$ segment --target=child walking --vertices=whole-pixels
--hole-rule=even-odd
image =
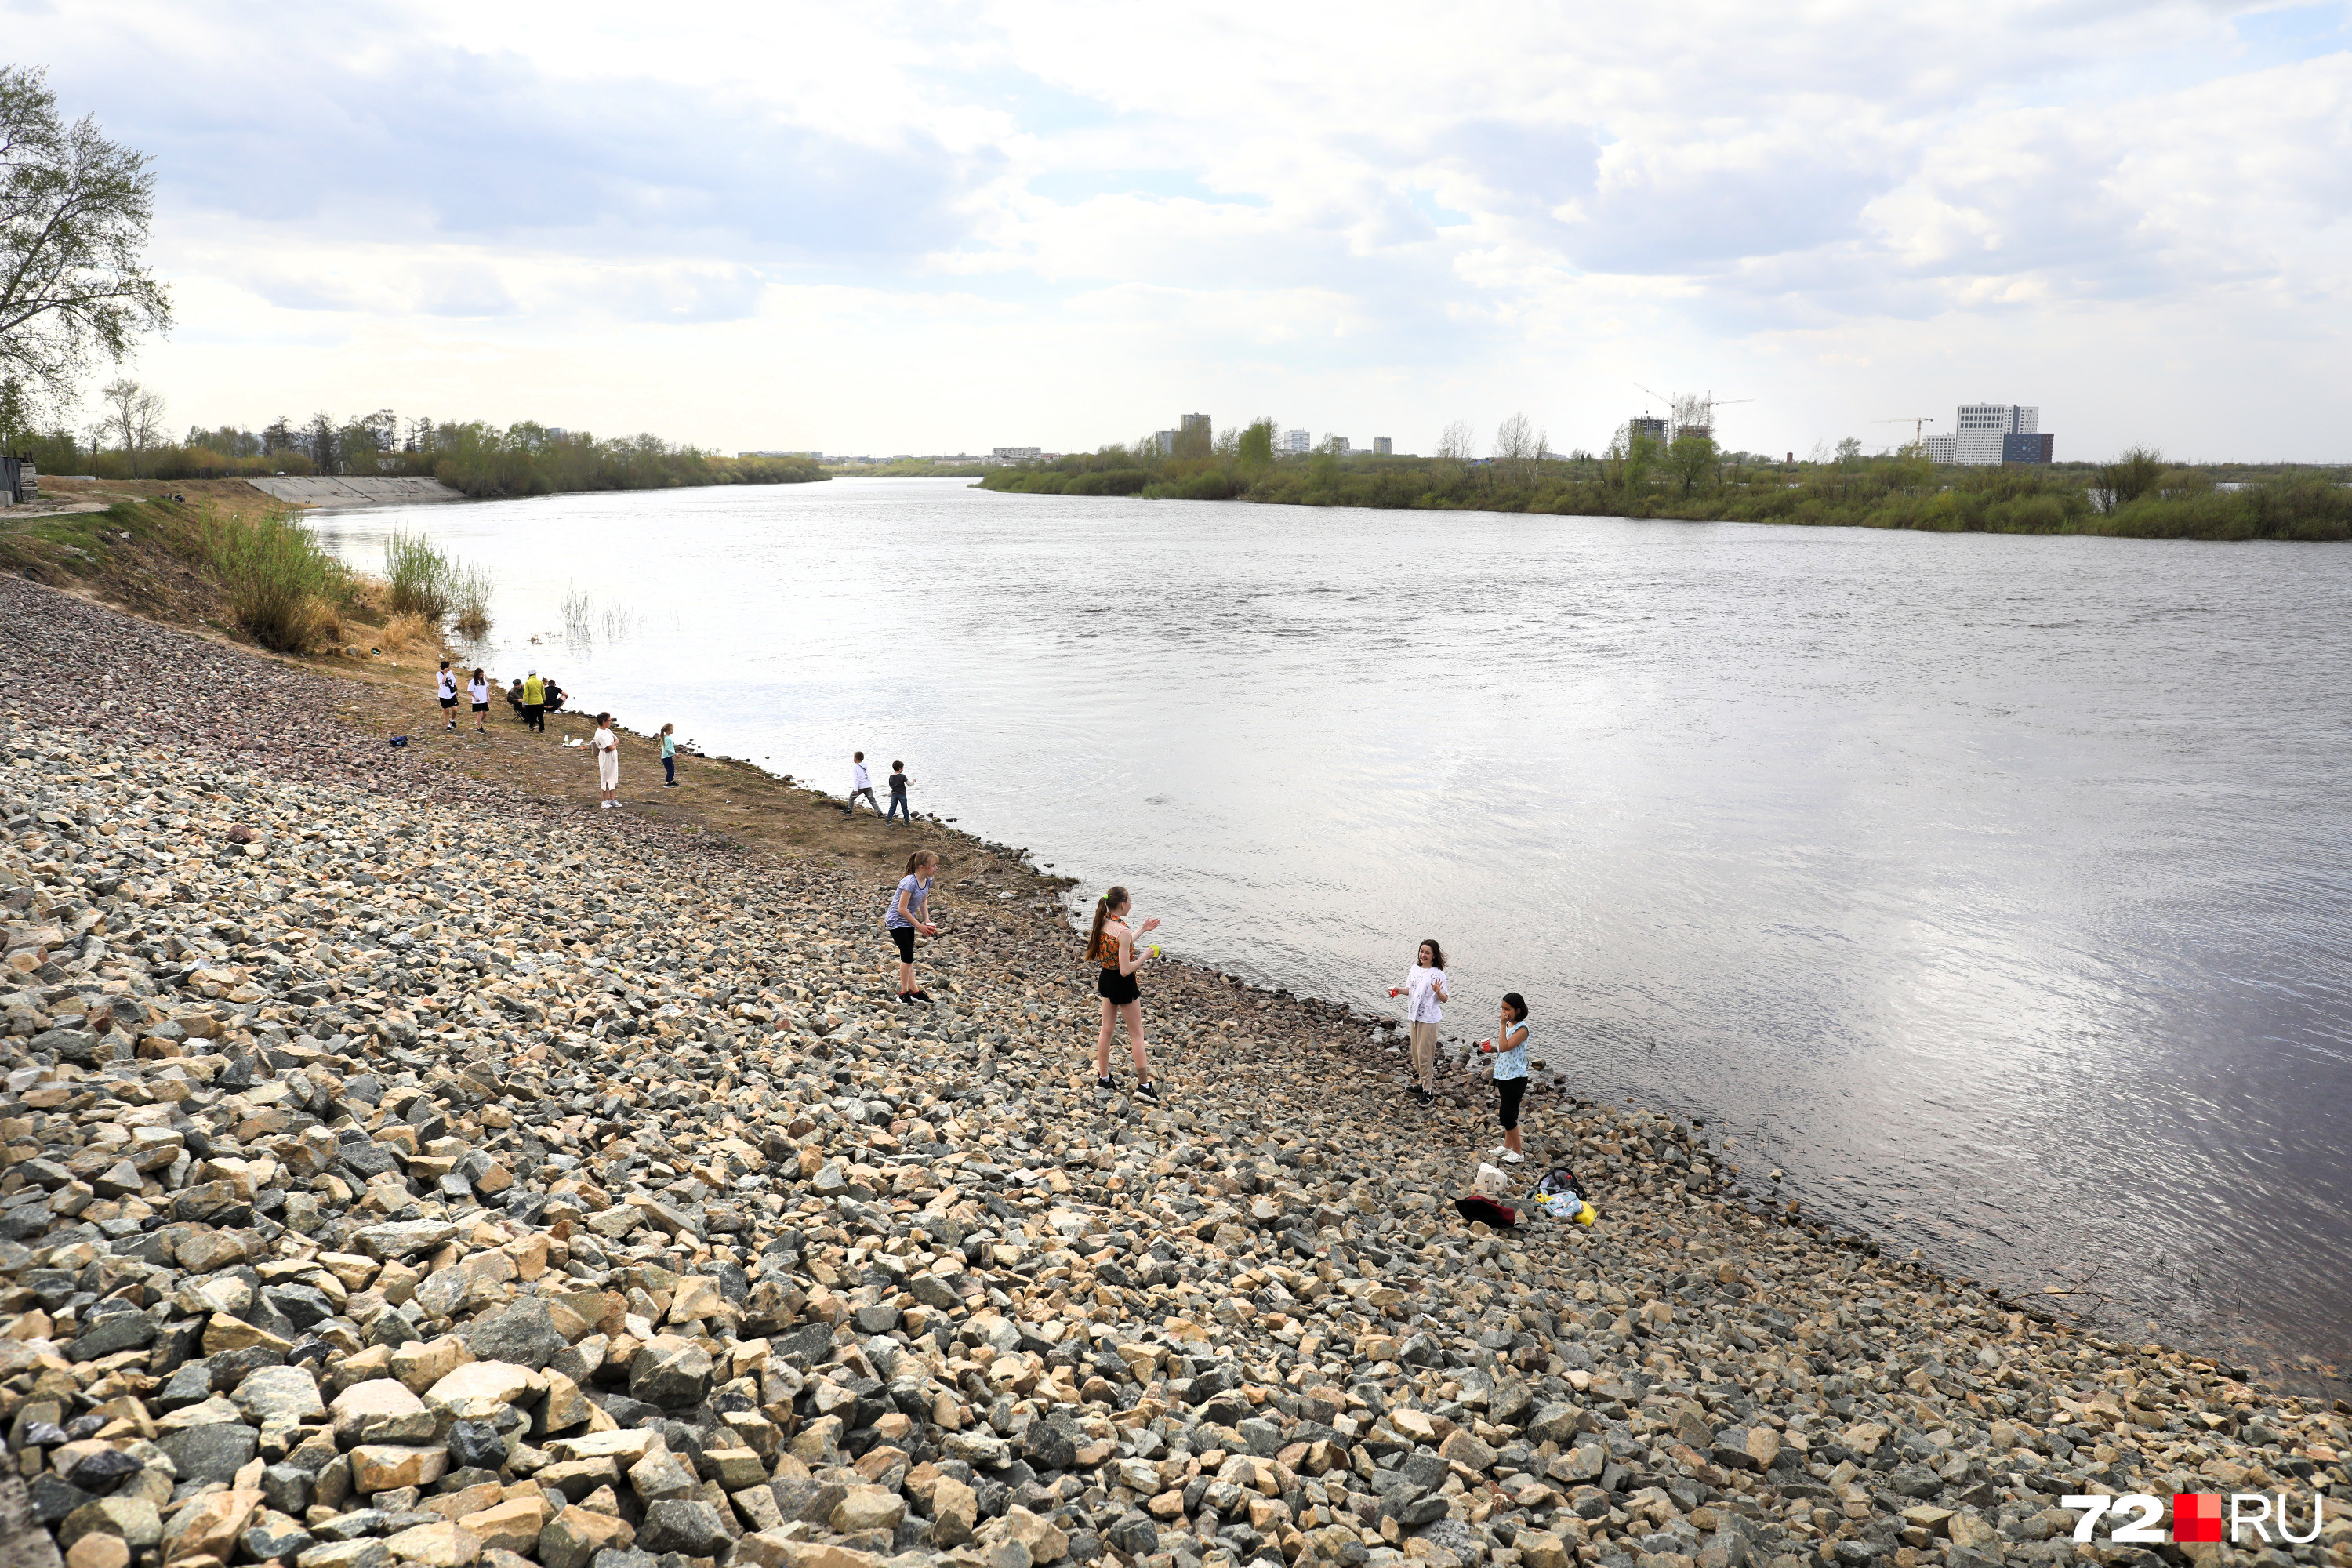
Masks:
[[[472,714],[477,719],[478,733],[487,734],[487,716],[489,710],[490,687],[483,668],[476,668],[472,672],[467,689]]]
[[[1504,1143],[1492,1152],[1506,1164],[1518,1164],[1524,1160],[1518,1110],[1528,1080],[1528,1048],[1529,1036],[1528,1005],[1519,993],[1510,992],[1502,998],[1498,1040],[1481,1041],[1480,1050],[1497,1055],[1491,1073],[1498,1092],[1498,1118],[1504,1131]]]
[[[660,758],[666,773],[665,787],[677,787],[675,730],[674,724],[666,722],[659,732],[661,742]]]
[[[447,731],[454,733],[457,729],[456,711],[457,698],[457,679],[451,668],[449,660],[440,660],[436,679],[436,699],[446,719]]]

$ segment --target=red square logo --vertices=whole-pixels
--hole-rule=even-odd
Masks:
[[[2173,1498],[2173,1540],[2178,1544],[2200,1543],[2220,1543],[2222,1540],[2222,1500],[2220,1496],[2210,1494],[2176,1494]]]

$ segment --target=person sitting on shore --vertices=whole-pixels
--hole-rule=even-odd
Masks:
[[[551,676],[543,680],[543,712],[559,712],[567,699],[567,695]]]

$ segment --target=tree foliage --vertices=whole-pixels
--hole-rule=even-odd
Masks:
[[[17,383],[17,396],[66,402],[93,355],[120,363],[141,332],[167,331],[172,317],[168,292],[144,265],[155,181],[147,156],[107,138],[91,117],[67,124],[40,69],[0,66],[0,377]]]

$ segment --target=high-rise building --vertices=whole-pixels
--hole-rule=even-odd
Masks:
[[[2022,464],[2048,464],[2053,460],[2054,437],[2052,433],[2008,433],[2003,436],[2001,462],[2005,465]]]
[[[1382,437],[1372,438],[1372,451],[1375,456],[1392,456],[1392,441],[1391,437]]]
[[[2004,459],[2004,437],[2014,435],[2038,434],[2038,406],[1981,403],[1958,405],[1950,461],[1963,466],[1999,466]]]
[[[1628,421],[1627,435],[1628,441],[1646,436],[1662,446],[1669,442],[1671,435],[1667,420],[1652,416],[1646,413]]]
[[[1279,449],[1289,454],[1306,455],[1311,450],[1312,441],[1310,432],[1304,428],[1292,428],[1283,432]]]
[[[1163,429],[1154,433],[1150,440],[1150,450],[1158,456],[1165,457],[1172,455],[1178,432],[1172,430]]]
[[[1186,414],[1180,416],[1180,432],[1188,434],[1197,430],[1206,434],[1211,432],[1211,416],[1205,414]]]

